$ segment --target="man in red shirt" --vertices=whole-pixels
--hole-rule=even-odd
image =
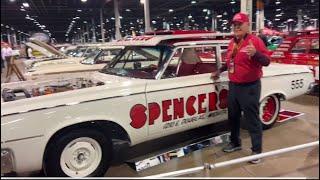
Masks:
[[[260,38],[251,34],[249,28],[249,19],[247,15],[243,13],[237,13],[233,18],[232,22],[234,34],[234,37],[229,44],[227,52],[227,62],[225,66],[221,67],[219,73],[213,73],[212,75],[214,79],[219,77],[220,72],[228,70],[229,79],[228,110],[228,117],[231,129],[230,143],[226,147],[222,148],[224,152],[233,152],[237,150],[241,150],[240,129],[240,124],[241,110],[244,114],[244,117],[248,123],[248,130],[251,136],[252,150],[252,154],[258,154],[262,152],[262,125],[259,116],[259,102],[261,90],[261,84],[260,79],[262,76],[262,66],[268,66],[270,62],[270,58],[268,55],[268,51]],[[250,163],[260,163],[260,158],[252,161]]]

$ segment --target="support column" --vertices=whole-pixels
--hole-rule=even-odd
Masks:
[[[145,24],[145,32],[149,32],[151,31],[150,20],[150,13],[149,0],[144,0],[144,8]]]
[[[86,37],[84,37],[88,39],[87,40],[89,43],[90,35],[89,26],[87,22],[86,25]]]
[[[10,31],[11,30],[7,29],[7,39],[9,44],[11,45],[11,38]]]
[[[93,34],[92,37],[92,42],[94,43],[98,42],[96,40],[96,38],[95,25],[94,18],[91,19],[92,23],[92,29],[91,29]]]
[[[22,43],[22,36],[21,38],[22,34],[20,32],[18,36],[19,38],[19,45],[23,44]]]
[[[104,28],[103,13],[103,8],[101,8],[100,11],[100,20],[101,34],[102,41],[104,44],[105,40],[105,32]]]
[[[115,20],[115,36],[116,40],[118,40],[122,38],[121,35],[120,31],[121,25],[120,19],[119,10],[118,0],[114,0],[114,4]]]
[[[17,44],[17,39],[15,31],[13,31],[13,46],[16,46]]]
[[[184,29],[185,30],[189,30],[189,19],[187,18],[185,18]]]
[[[264,29],[264,4],[263,0],[257,0],[256,4],[257,8],[256,17],[256,31],[257,33],[260,29]]]
[[[253,0],[241,0],[241,12],[246,13],[248,14],[250,23],[250,31],[252,31],[252,12]]]
[[[314,23],[314,28],[317,29],[318,29],[318,19],[312,19],[312,20]]]
[[[303,22],[302,15],[302,11],[300,8],[297,12],[297,19],[298,17],[297,25],[298,31],[301,31],[302,29],[302,20]]]
[[[216,13],[213,11],[212,12],[212,22],[211,31],[216,31],[217,23]]]
[[[169,23],[165,21],[164,23],[163,21],[163,29],[166,30],[170,30],[170,24]]]

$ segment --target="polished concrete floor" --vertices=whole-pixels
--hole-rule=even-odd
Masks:
[[[184,177],[296,177],[319,178],[319,146],[297,151],[265,158],[260,164],[255,165],[247,163],[242,163],[212,170],[207,170],[183,176]],[[299,117],[282,123],[278,123],[271,129],[264,131],[263,138],[263,152],[284,148],[291,146],[298,145],[319,140],[319,95],[304,95],[291,100],[282,102],[282,108],[305,113],[304,115]],[[174,159],[159,165],[137,172],[125,163],[113,166],[106,172],[105,177],[141,177],[159,174],[203,165],[205,163],[215,163],[222,162],[250,155],[250,138],[246,130],[242,130],[241,134],[243,150],[228,154],[221,151],[222,146],[209,147],[201,150],[196,151],[183,157]],[[2,73],[1,82],[4,80]],[[14,77],[11,81],[15,81]]]

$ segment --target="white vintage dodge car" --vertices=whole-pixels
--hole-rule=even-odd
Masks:
[[[59,59],[52,61],[41,61],[33,63],[27,67],[27,71],[24,75],[27,80],[44,79],[55,77],[59,77],[67,74],[68,75],[71,73],[76,73],[88,71],[96,71],[100,70],[116,56],[125,46],[111,46],[106,43],[98,45],[88,47],[92,51],[84,58],[70,57],[66,59]]]
[[[107,66],[99,72],[83,73],[79,75],[50,80],[9,83],[1,86],[1,173],[15,172],[19,173],[44,169],[46,176],[69,176],[74,177],[101,176],[106,172],[113,157],[113,148],[118,140],[127,142],[130,146],[176,133],[227,120],[227,109],[228,77],[224,72],[216,82],[210,78],[211,72],[216,70],[221,64],[221,54],[227,47],[228,41],[218,39],[218,34],[206,33],[204,34],[183,34],[179,35],[143,36],[115,43],[115,45],[126,45],[125,49]],[[260,118],[265,128],[270,128],[276,121],[280,106],[280,100],[285,100],[307,93],[314,81],[312,73],[308,67],[291,65],[272,64],[264,69],[260,108]]]

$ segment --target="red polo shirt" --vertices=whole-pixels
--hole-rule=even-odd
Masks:
[[[229,79],[231,82],[240,83],[244,83],[253,82],[261,78],[263,74],[262,71],[262,65],[264,65],[260,62],[261,58],[263,59],[267,59],[270,63],[270,58],[268,54],[268,51],[263,42],[259,37],[249,34],[248,34],[243,41],[237,53],[233,59],[234,59],[234,72],[232,73],[229,72]],[[227,52],[227,64],[228,70],[230,67],[230,60],[232,56],[232,51],[235,44],[235,39],[232,39],[230,43],[229,44]],[[253,57],[249,57],[245,51],[246,48],[249,44],[249,40],[251,40],[253,44],[257,51],[257,52]]]

